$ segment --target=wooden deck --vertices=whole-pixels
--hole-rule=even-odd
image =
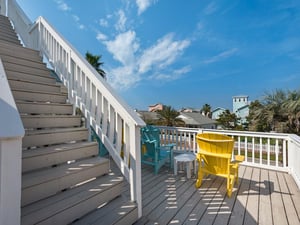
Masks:
[[[208,176],[199,189],[194,188],[195,178],[187,179],[183,171],[174,177],[173,171],[164,166],[160,171],[158,175],[154,175],[153,170],[150,166],[143,166],[142,171],[142,191],[143,217],[138,220],[134,225],[149,224],[203,224],[207,225],[212,224],[229,224],[236,225],[263,224],[267,225],[274,224],[282,225],[287,224],[300,224],[300,193],[293,179],[289,174],[270,170],[241,166],[239,172],[239,183],[234,190],[231,198],[226,197],[226,180],[215,176]],[[128,193],[128,185],[124,190]]]

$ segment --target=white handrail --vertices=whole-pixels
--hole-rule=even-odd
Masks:
[[[293,176],[300,189],[300,137],[292,134],[258,132],[238,131],[225,130],[203,129],[190,128],[168,127],[159,126],[161,133],[161,143],[166,144],[172,143],[175,144],[175,152],[192,151],[196,152],[198,148],[195,139],[197,133],[204,133],[208,132],[215,133],[219,133],[234,137],[235,141],[235,149],[234,154],[241,154],[245,156],[245,160],[242,164],[276,170],[290,172]]]
[[[23,41],[26,46],[40,51],[42,55],[46,57],[53,68],[64,84],[68,89],[68,99],[71,103],[80,108],[86,119],[88,126],[92,126],[102,142],[130,184],[131,192],[131,200],[137,202],[139,218],[142,214],[141,193],[141,175],[140,152],[140,127],[145,126],[144,122],[116,93],[111,87],[84,58],[71,44],[67,41],[42,17],[38,18],[32,26],[27,17],[15,0],[9,0],[8,15],[15,25],[16,32],[19,33]]]

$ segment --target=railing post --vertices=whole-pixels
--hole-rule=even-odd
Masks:
[[[22,137],[17,138],[0,140],[0,224],[12,224],[16,225],[20,224],[21,210],[21,204],[20,206],[21,198],[21,161],[22,149],[21,151],[22,143]]]
[[[131,196],[131,200],[136,202],[138,207],[138,217],[140,218],[142,215],[142,197],[141,170],[141,159],[140,148],[141,150],[140,141],[140,128],[135,126],[135,127],[131,126],[130,129],[130,136],[136,138],[131,138],[130,141],[130,162],[130,182],[131,186],[130,188]]]

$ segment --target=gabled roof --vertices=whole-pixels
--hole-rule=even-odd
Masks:
[[[187,124],[190,125],[203,125],[210,124],[214,124],[218,123],[216,121],[209,118],[205,116],[204,116],[200,113],[193,113],[195,112],[187,113],[181,112],[179,117]]]
[[[227,109],[221,107],[217,107],[217,108],[212,111],[213,112],[221,110],[224,111]]]
[[[153,120],[151,121],[155,120],[158,120],[159,118],[157,112],[141,111],[137,111],[137,114],[144,120]]]

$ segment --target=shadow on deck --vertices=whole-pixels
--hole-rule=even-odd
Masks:
[[[138,220],[134,225],[149,224],[203,224],[207,225],[212,224],[231,224],[235,225],[262,224],[276,224],[280,225],[285,224],[300,224],[300,192],[291,176],[286,173],[263,169],[241,166],[239,172],[239,184],[235,186],[231,199],[226,196],[226,180],[222,178],[214,176],[207,176],[199,189],[195,189],[195,177],[187,179],[183,171],[176,176],[172,173],[174,172],[165,166],[160,170],[158,175],[154,175],[152,167],[143,165],[142,172],[142,191],[143,217]],[[128,184],[124,188],[124,194],[128,192]]]

